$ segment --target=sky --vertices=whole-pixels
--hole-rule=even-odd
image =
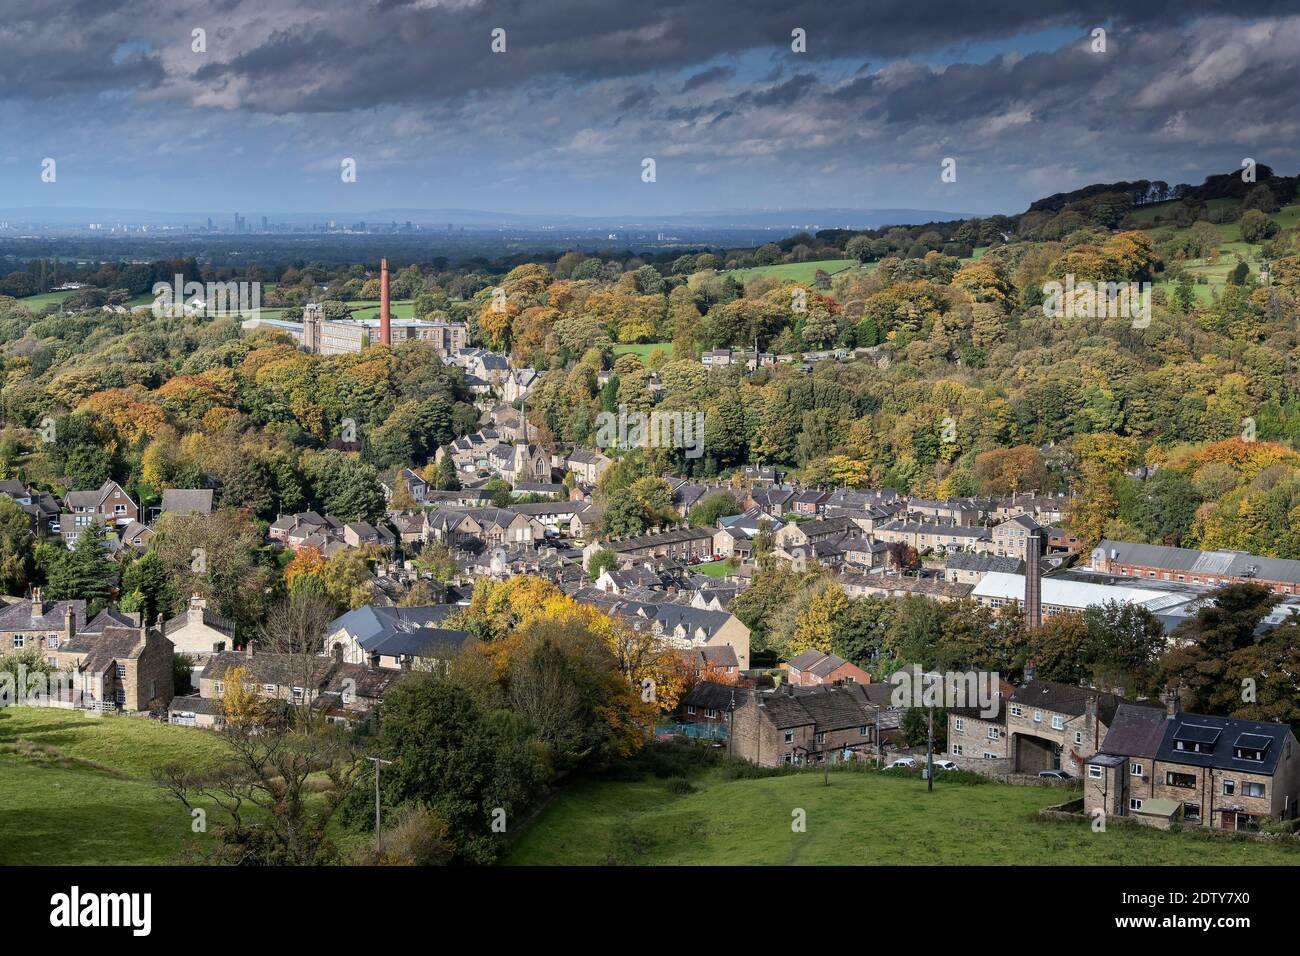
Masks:
[[[1033,199],[1093,182],[1143,178],[1198,183],[1208,174],[1236,169],[1247,156],[1289,175],[1300,169],[1300,6],[1266,0],[1161,0],[1027,0],[842,2],[679,0],[310,0],[49,0],[0,0],[0,207],[100,207],[248,216],[450,207],[534,214],[641,215],[746,208],[919,208],[981,213],[1022,211]],[[55,181],[41,181],[45,159],[55,159]],[[947,158],[955,160],[955,183],[940,178]],[[356,182],[342,181],[346,159],[355,160]],[[504,30],[504,53],[492,50],[494,30]],[[791,49],[796,29],[807,38],[804,53]],[[654,182],[642,181],[646,158],[654,160]]]

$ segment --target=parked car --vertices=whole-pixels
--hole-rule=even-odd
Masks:
[[[889,765],[889,769],[900,768],[914,768],[918,765],[914,757],[898,757]]]
[[[936,769],[947,771],[957,770],[960,768],[954,762],[947,760],[937,760],[933,762]]]
[[[1067,780],[1073,779],[1072,775],[1066,771],[1058,769],[1040,771],[1038,775],[1041,778]]]

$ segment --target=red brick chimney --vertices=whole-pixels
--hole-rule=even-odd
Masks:
[[[380,320],[380,342],[386,346],[391,346],[390,309],[389,280],[388,264],[386,258],[381,260]]]

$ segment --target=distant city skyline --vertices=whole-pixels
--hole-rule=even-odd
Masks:
[[[233,0],[218,10],[194,0],[158,5],[137,0],[31,11],[0,0],[6,26],[0,40],[0,208],[109,208],[193,213],[227,227],[238,210],[255,229],[262,219],[321,213],[343,219],[386,208],[486,210],[528,216],[655,216],[729,209],[911,209],[1014,214],[1038,197],[1100,181],[1142,178],[1194,183],[1252,158],[1287,174],[1300,170],[1299,17],[1271,0],[1202,3],[1196,13],[1162,2],[1046,0],[963,6],[886,0],[863,12],[814,3],[755,2],[738,11],[702,1],[598,7],[576,0],[529,6],[438,0],[302,3],[293,0]],[[943,159],[956,159],[956,182],[940,180]],[[504,30],[504,52],[492,52],[494,30]],[[54,182],[41,180],[46,159],[55,160]],[[654,159],[654,182],[643,182],[644,160]],[[355,161],[355,182],[344,182],[348,159]]]

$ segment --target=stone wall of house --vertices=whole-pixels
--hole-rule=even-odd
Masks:
[[[1233,808],[1254,816],[1265,817],[1273,815],[1274,782],[1271,776],[1191,766],[1167,761],[1154,761],[1151,788],[1154,797],[1184,802],[1184,824],[1235,829],[1235,816],[1230,816],[1225,826],[1222,811],[1226,808]],[[1262,784],[1265,790],[1262,797],[1244,796],[1246,783]],[[1190,788],[1169,783],[1168,774],[1175,774],[1189,778],[1193,784]],[[1199,807],[1199,820],[1186,818],[1186,806],[1190,803]],[[1224,791],[1225,781],[1231,781],[1233,793],[1228,795]]]
[[[985,752],[997,755],[990,762],[1002,761],[1007,763],[1007,770],[1011,769],[1009,760],[1008,735],[1005,728],[1000,722],[984,720],[978,717],[948,714],[948,756],[955,762],[961,763],[961,758],[972,759],[984,759]],[[960,751],[954,750],[954,745],[960,746]],[[996,733],[997,737],[990,737],[990,733]]]
[[[120,682],[125,691],[125,709],[140,711],[166,707],[174,695],[173,672],[173,645],[157,631],[150,631],[143,650],[136,660],[125,662],[125,675]]]
[[[755,700],[749,699],[735,711],[732,718],[732,732],[734,740],[732,752],[735,757],[765,766],[777,766],[789,755],[814,748],[813,725],[789,729],[788,733],[775,727]]]

